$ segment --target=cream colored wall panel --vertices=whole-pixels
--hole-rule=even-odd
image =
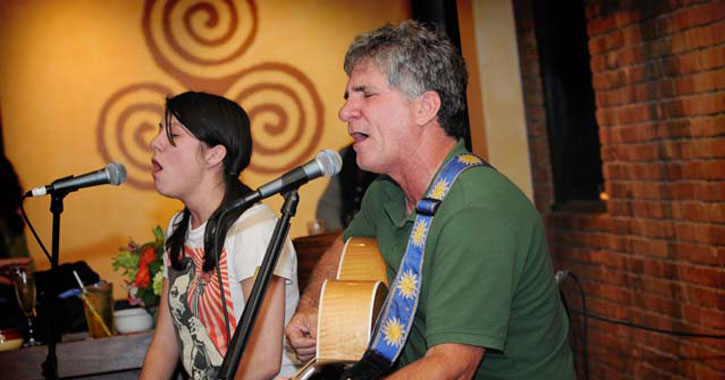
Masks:
[[[484,0],[472,2],[476,45],[484,120],[486,149],[489,161],[500,171],[510,178],[529,198],[533,200],[533,189],[522,91],[513,8],[511,0]]]

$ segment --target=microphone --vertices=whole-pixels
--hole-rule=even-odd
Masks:
[[[278,193],[283,193],[289,190],[294,189],[320,176],[331,177],[339,173],[342,167],[342,159],[337,151],[326,149],[319,152],[313,160],[286,173],[280,177],[260,187],[255,191],[236,201],[227,210],[234,209],[247,204],[256,202]]]
[[[71,192],[86,187],[105,184],[119,185],[125,182],[126,178],[126,170],[123,164],[114,162],[109,164],[105,168],[74,177],[73,175],[55,180],[49,185],[37,187],[27,192],[23,197],[37,197],[58,192]]]

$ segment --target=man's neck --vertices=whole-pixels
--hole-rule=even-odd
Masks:
[[[443,163],[446,157],[454,147],[457,141],[455,138],[444,135],[429,139],[425,139],[418,150],[413,154],[408,155],[409,158],[403,161],[396,172],[390,174],[390,176],[401,188],[405,194],[406,202],[406,213],[410,214],[423,196],[438,169]]]

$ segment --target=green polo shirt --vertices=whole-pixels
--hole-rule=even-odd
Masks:
[[[492,168],[477,167],[465,171],[454,184],[436,214],[427,239],[419,304],[408,341],[396,366],[404,366],[424,356],[429,347],[443,343],[457,343],[485,347],[486,352],[475,379],[574,379],[572,354],[568,342],[568,320],[558,294],[540,216],[529,200],[512,182]],[[405,199],[401,188],[388,177],[382,176],[370,186],[363,200],[361,209],[344,233],[345,238],[352,236],[375,237],[388,268],[388,276],[391,283],[400,264],[416,214],[406,215]],[[445,159],[467,151],[460,141]]]

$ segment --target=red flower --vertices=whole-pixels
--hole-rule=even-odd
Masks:
[[[140,266],[143,265],[147,265],[155,260],[155,251],[153,246],[147,246],[141,255],[140,262]]]
[[[147,264],[143,266],[140,266],[135,279],[134,284],[139,287],[141,288],[145,288],[150,282],[150,276]]]
[[[141,288],[147,287],[150,281],[150,276],[148,268],[148,266],[141,266],[138,271],[134,282],[135,285]]]
[[[147,265],[155,260],[155,254],[153,246],[148,246],[143,252],[139,261],[139,268],[135,278],[134,284],[140,288],[144,288],[150,284],[150,271]]]

